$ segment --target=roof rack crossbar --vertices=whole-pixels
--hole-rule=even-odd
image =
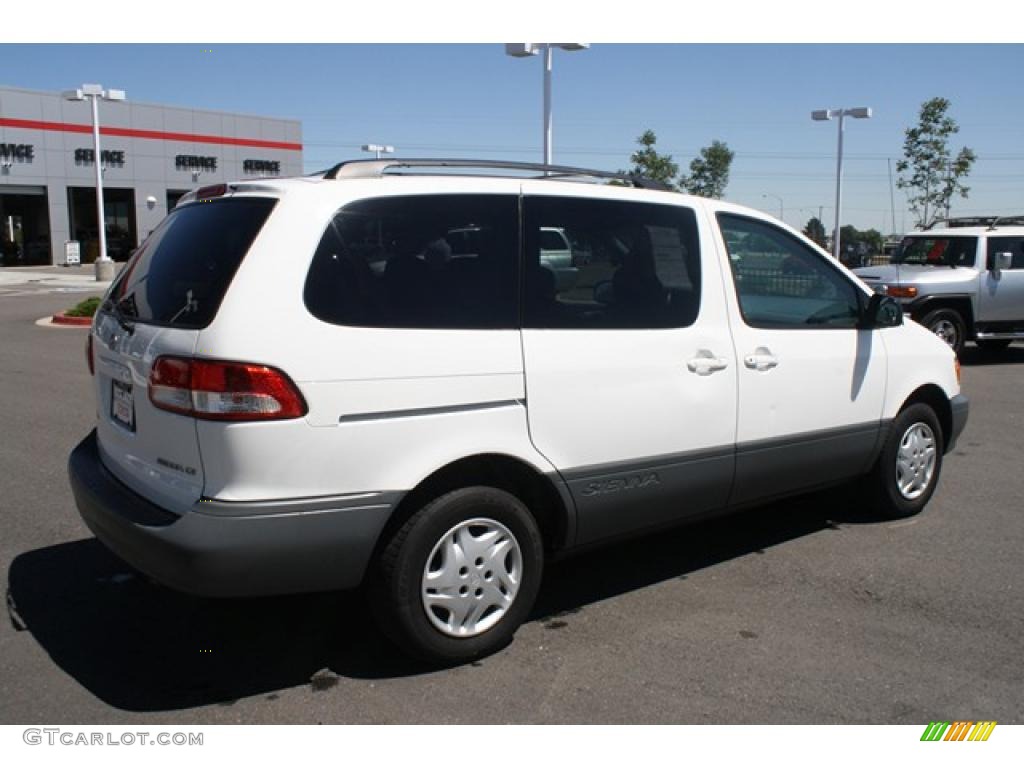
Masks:
[[[564,166],[512,161],[413,158],[409,159],[388,158],[384,159],[367,159],[344,161],[323,172],[324,179],[361,178],[379,178],[391,169],[440,168],[471,169],[490,169],[538,172],[542,174],[539,178],[588,177],[623,181],[637,188],[670,191],[671,187],[659,181],[636,175]]]
[[[948,228],[973,227],[987,227],[988,231],[993,231],[1001,225],[1024,225],[1024,215],[981,215],[979,216],[951,217],[938,219],[926,227],[924,231],[931,230],[941,224]]]

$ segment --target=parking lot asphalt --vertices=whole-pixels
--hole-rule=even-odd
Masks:
[[[135,575],[92,538],[75,510],[66,475],[67,453],[91,429],[95,410],[84,355],[85,330],[38,327],[33,322],[82,298],[44,292],[0,298],[0,572],[5,580],[8,619],[0,623],[0,723],[30,723],[915,723],[957,719],[1023,723],[1024,549],[1022,434],[1024,427],[1024,346],[1015,345],[1004,356],[983,356],[972,348],[964,355],[964,391],[971,399],[971,418],[956,450],[947,456],[938,493],[920,517],[894,522],[868,519],[852,506],[847,492],[822,493],[637,540],[550,565],[538,606],[511,646],[494,656],[464,667],[432,671],[404,659],[376,632],[357,593],[250,600],[204,600],[174,593]]]

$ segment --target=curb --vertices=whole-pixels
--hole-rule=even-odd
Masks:
[[[89,317],[74,317],[68,316],[63,312],[58,312],[51,317],[52,323],[57,325],[76,326],[80,327],[91,326],[93,318]]]

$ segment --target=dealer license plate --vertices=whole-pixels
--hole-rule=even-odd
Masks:
[[[114,422],[130,431],[135,432],[133,396],[132,384],[112,379],[111,408],[111,417]]]

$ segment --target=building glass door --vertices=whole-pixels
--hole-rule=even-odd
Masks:
[[[115,261],[126,261],[137,245],[137,235],[135,213],[134,190],[104,187],[104,209],[108,256]],[[99,254],[97,222],[96,193],[94,188],[68,187],[71,237],[81,243],[82,263],[94,262]]]
[[[50,232],[46,189],[42,187],[20,187],[16,189],[0,188],[0,263],[4,266],[51,264]]]

